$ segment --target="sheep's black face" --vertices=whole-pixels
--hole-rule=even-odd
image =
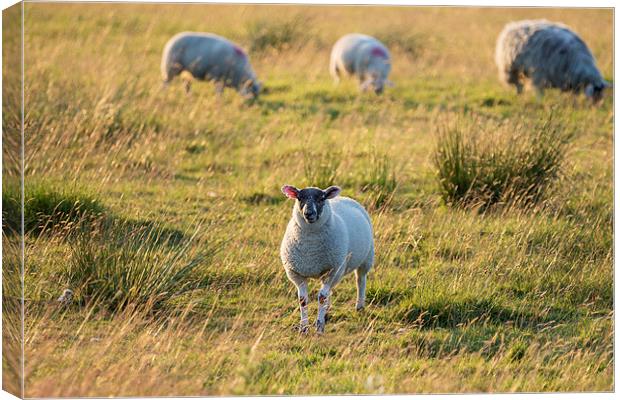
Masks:
[[[297,197],[299,203],[299,207],[302,211],[304,219],[307,223],[315,223],[321,216],[326,199],[325,191],[315,188],[307,188],[300,191]]]
[[[595,86],[593,90],[592,99],[593,103],[597,103],[601,101],[603,97],[603,92],[605,88],[605,86],[601,85],[597,85],[599,86]]]
[[[605,88],[609,86],[606,82],[595,84],[590,84],[586,86],[585,91],[586,96],[591,99],[594,104],[596,104],[602,100]]]
[[[322,214],[326,200],[334,198],[340,193],[341,189],[335,185],[323,190],[311,187],[300,190],[291,185],[284,185],[281,190],[288,197],[297,200],[305,222],[311,224],[318,221]]]

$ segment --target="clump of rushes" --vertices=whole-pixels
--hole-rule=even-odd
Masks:
[[[81,231],[71,243],[71,256],[64,274],[64,279],[68,286],[74,289],[78,297],[82,300],[113,312],[131,307],[135,309],[148,310],[160,309],[162,305],[178,296],[196,288],[200,281],[200,277],[195,270],[207,260],[203,244],[196,246],[194,235],[183,241],[174,240],[166,237],[172,231],[158,224],[137,226],[120,220],[102,220],[97,225]],[[160,244],[167,243],[166,247]]]
[[[567,132],[552,112],[541,122],[494,126],[492,131],[478,122],[443,127],[439,129],[434,159],[441,196],[447,204],[479,209],[483,210],[494,204],[516,205],[526,207],[538,203],[559,176],[572,133]]]

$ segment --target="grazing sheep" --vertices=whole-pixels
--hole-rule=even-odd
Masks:
[[[164,47],[161,65],[161,69],[164,85],[168,84],[174,77],[184,72],[190,73],[193,78],[200,80],[215,81],[217,93],[221,93],[225,87],[235,88],[241,95],[257,97],[261,87],[252,68],[247,55],[239,46],[220,36],[210,33],[183,32],[176,35],[170,39]],[[185,85],[187,93],[190,89],[190,81],[188,78]]]
[[[372,269],[374,258],[374,246],[372,224],[369,216],[363,207],[354,200],[346,197],[338,197],[341,189],[335,185],[323,190],[311,187],[300,190],[293,186],[285,185],[281,190],[288,197],[296,200],[281,246],[280,254],[287,276],[297,287],[301,313],[300,331],[306,333],[308,328],[308,287],[307,282],[308,278],[318,278],[323,282],[318,297],[319,309],[316,327],[319,334],[324,331],[327,313],[329,306],[331,289],[348,273],[355,271],[357,282],[357,310],[361,310],[365,303],[366,274]]]
[[[498,37],[496,47],[495,58],[501,81],[515,85],[518,93],[523,91],[523,77],[530,78],[539,96],[542,96],[545,88],[558,88],[564,91],[578,92],[584,90],[586,96],[596,102],[601,99],[603,91],[609,85],[602,77],[588,48],[581,38],[564,25],[543,20],[526,20],[508,23]]]
[[[339,82],[341,75],[356,76],[360,83],[360,90],[365,91],[372,86],[376,94],[382,94],[385,85],[391,86],[393,85],[387,78],[391,68],[391,58],[388,49],[378,40],[370,36],[359,34],[347,34],[339,39],[333,47],[330,59],[330,73],[336,82]]]

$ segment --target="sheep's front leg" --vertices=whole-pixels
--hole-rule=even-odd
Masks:
[[[309,324],[308,315],[308,290],[307,281],[303,280],[298,286],[298,297],[300,308],[300,312],[301,314],[299,330],[303,333],[307,333]]]
[[[299,331],[302,333],[307,333],[309,325],[308,314],[308,290],[307,279],[290,270],[286,271],[288,277],[290,281],[294,283],[297,289],[301,316],[300,320]]]

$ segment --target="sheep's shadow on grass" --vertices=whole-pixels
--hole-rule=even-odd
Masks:
[[[369,306],[379,306],[383,307],[395,304],[407,297],[413,294],[414,288],[397,288],[375,287],[368,287],[366,293],[366,300]]]
[[[488,97],[486,97],[480,101],[480,106],[485,107],[506,106],[508,106],[512,104],[509,100],[502,98]]]
[[[398,319],[422,329],[448,328],[449,329],[474,325],[507,325],[522,329],[535,329],[546,324],[563,320],[571,317],[560,310],[553,310],[542,315],[502,306],[488,299],[443,300],[443,299],[424,304],[419,304],[406,300],[400,303],[400,310],[396,314]]]
[[[404,353],[413,357],[421,357],[434,359],[443,358],[452,354],[464,352],[469,353],[474,353],[487,359],[494,357],[500,352],[506,352],[510,361],[516,361],[523,357],[528,346],[527,341],[522,339],[522,334],[518,332],[506,332],[500,341],[497,337],[497,327],[479,327],[471,328],[467,327],[454,329],[449,332],[444,331],[439,332],[411,330],[398,339],[398,344]]]
[[[302,98],[304,102],[309,103],[315,104],[319,103],[324,104],[349,104],[358,100],[360,95],[353,95],[345,93],[339,92],[335,90],[318,90],[309,92],[304,94]]]
[[[318,90],[305,93],[288,101],[276,99],[259,98],[254,104],[260,107],[265,114],[283,111],[284,109],[294,110],[306,116],[324,112],[333,120],[341,114],[340,108],[358,101],[360,96],[326,90]]]
[[[286,93],[291,91],[292,87],[290,84],[268,84],[270,85],[265,85],[261,90],[261,96],[274,94],[281,93]]]

